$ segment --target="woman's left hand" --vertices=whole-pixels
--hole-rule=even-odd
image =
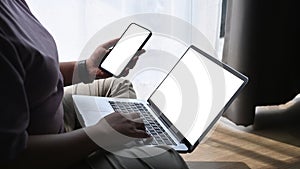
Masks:
[[[95,51],[93,53],[86,61],[86,67],[88,72],[90,76],[90,78],[97,79],[99,79],[111,77],[111,74],[108,73],[100,68],[99,67],[99,66],[103,59],[105,55],[109,52],[109,48],[110,48],[116,44],[118,42],[119,38],[117,38],[109,41],[97,47]],[[143,49],[141,50],[139,50],[122,73],[121,76],[125,76],[128,75],[130,69],[132,69],[135,65],[140,55],[144,53],[146,51]]]

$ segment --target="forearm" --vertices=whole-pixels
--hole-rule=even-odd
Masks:
[[[60,70],[64,78],[64,85],[66,86],[78,83],[80,82],[80,80],[78,76],[77,69],[77,62],[73,61],[74,62],[62,62],[59,64],[60,68]]]
[[[70,167],[80,161],[86,157],[91,153],[100,148],[88,137],[83,129],[80,129],[75,131],[67,133],[59,134],[47,135],[43,135],[29,136],[27,147],[21,155],[16,160],[9,163],[4,166],[0,166],[0,168],[4,168],[11,169],[20,168],[24,169],[31,168],[37,168],[62,169]]]

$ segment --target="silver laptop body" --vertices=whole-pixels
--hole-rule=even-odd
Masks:
[[[179,152],[192,152],[199,143],[218,120],[224,112],[248,82],[247,77],[232,68],[192,45],[187,49],[183,55],[161,83],[152,94],[147,101],[131,99],[85,96],[79,95],[73,95],[73,100],[81,122],[84,126],[89,126],[97,123],[100,119],[113,112],[134,112],[141,111],[141,116],[145,124],[147,132],[157,139],[150,140],[142,139],[137,139],[134,143],[130,143],[129,146],[140,145],[167,145]],[[159,133],[155,134],[157,128]]]

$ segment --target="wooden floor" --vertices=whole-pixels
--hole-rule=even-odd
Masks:
[[[300,128],[292,125],[288,127],[281,127],[273,129],[255,130],[250,127],[240,127],[235,125],[225,118],[221,118],[221,120],[216,124],[214,129],[209,133],[204,141],[190,154],[182,154],[182,156],[188,164],[190,168],[201,169],[246,169],[251,168],[256,169],[271,169],[275,168],[282,169],[300,169]]]

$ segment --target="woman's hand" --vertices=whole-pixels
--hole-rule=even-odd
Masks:
[[[99,146],[105,149],[109,150],[121,148],[131,141],[135,140],[138,138],[146,138],[151,139],[151,136],[146,132],[144,124],[138,113],[129,113],[129,114],[114,112],[101,119],[98,123],[93,126],[89,127],[86,131],[87,135]]]
[[[107,42],[97,47],[96,49],[90,57],[86,61],[86,67],[88,72],[90,76],[90,78],[97,79],[110,77],[112,75],[98,68],[103,59],[105,55],[109,52],[109,48],[110,48],[116,44],[118,42],[119,38],[118,38]],[[128,75],[130,69],[132,69],[135,65],[140,55],[144,53],[145,51],[146,50],[141,50],[136,53],[136,54],[122,73],[121,76],[125,76]]]
[[[145,127],[143,121],[140,117],[138,113],[131,113],[127,114],[123,113],[115,113],[117,112],[113,113],[100,120],[98,124],[101,126],[103,122],[104,121],[105,121],[116,131],[126,136],[136,138],[145,138],[150,137],[146,132]]]

